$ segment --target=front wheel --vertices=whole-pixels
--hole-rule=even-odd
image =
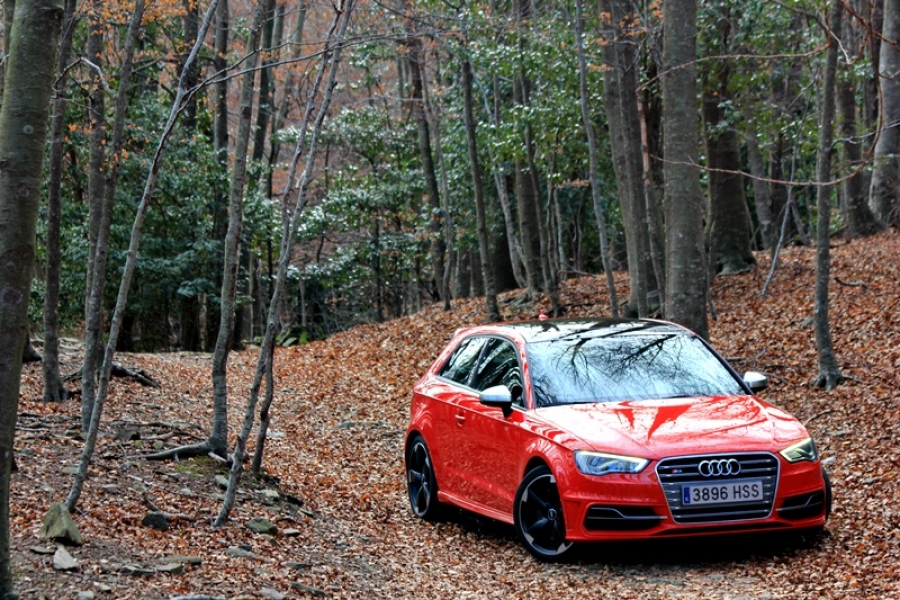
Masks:
[[[544,561],[559,561],[573,548],[573,543],[565,539],[565,527],[561,502],[555,478],[548,467],[541,465],[530,470],[521,482],[514,501],[514,525],[519,536],[528,551],[537,558]]]
[[[413,512],[417,516],[426,520],[434,520],[439,516],[441,507],[437,499],[437,484],[431,459],[426,443],[420,435],[416,435],[409,444],[406,457],[407,483],[409,501]]]

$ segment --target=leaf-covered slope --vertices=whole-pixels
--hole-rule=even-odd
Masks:
[[[81,570],[66,575],[53,571],[50,556],[29,550],[48,543],[36,537],[49,504],[64,498],[71,479],[62,469],[78,461],[78,401],[54,405],[40,403],[40,367],[27,367],[20,411],[12,524],[19,591],[27,598],[74,597],[75,592],[110,588],[106,598],[163,598],[190,593],[233,598],[257,598],[265,587],[296,598],[307,594],[291,584],[312,586],[335,598],[552,598],[585,597],[648,598],[791,598],[900,597],[900,540],[898,423],[900,419],[900,234],[889,232],[865,241],[834,242],[831,322],[839,364],[850,380],[831,393],[809,386],[818,373],[812,326],[814,250],[786,248],[766,299],[759,298],[768,270],[768,256],[759,255],[760,266],[753,273],[716,279],[713,294],[718,319],[711,321],[712,343],[741,370],[761,370],[771,377],[765,398],[793,412],[810,427],[824,455],[836,459],[831,469],[837,503],[825,537],[805,545],[782,539],[733,539],[592,547],[576,563],[552,566],[535,563],[516,542],[510,528],[462,513],[436,525],[413,519],[405,501],[402,449],[411,386],[458,327],[485,319],[482,300],[456,301],[450,313],[434,306],[403,320],[358,327],[324,341],[278,351],[275,407],[265,466],[274,479],[246,481],[230,526],[216,530],[210,523],[218,508],[214,475],[225,470],[207,461],[152,464],[140,458],[152,445],[172,445],[203,437],[211,418],[210,363],[206,355],[125,355],[120,361],[149,372],[163,384],[159,391],[117,379],[100,445],[76,520],[87,543],[73,552]],[[567,281],[560,294],[571,315],[609,315],[604,283],[600,277]],[[236,428],[256,355],[249,351],[234,355],[229,364],[232,424]],[[156,574],[139,580],[120,571],[130,563],[151,569],[170,555],[196,555],[204,559],[181,574]],[[530,318],[550,305],[521,305],[515,292],[503,297],[504,318]],[[164,533],[140,525],[150,503],[174,515]],[[256,536],[244,528],[245,521],[264,515],[281,528],[276,537]],[[627,297],[623,275],[616,274],[621,297]]]

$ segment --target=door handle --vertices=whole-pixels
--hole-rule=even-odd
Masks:
[[[457,422],[459,426],[463,425],[466,419],[465,415],[462,413],[457,413],[455,416]]]

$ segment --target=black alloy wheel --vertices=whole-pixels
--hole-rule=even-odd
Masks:
[[[406,459],[407,479],[408,494],[411,507],[415,515],[426,520],[435,520],[439,515],[441,506],[437,499],[437,484],[429,451],[424,440],[420,435],[416,435],[411,441],[408,447]]]
[[[548,467],[541,465],[530,470],[521,482],[514,501],[514,520],[516,531],[528,551],[537,558],[544,561],[558,561],[572,549],[573,543],[565,539],[565,527],[561,502],[555,478]]]

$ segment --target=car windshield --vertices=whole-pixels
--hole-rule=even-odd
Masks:
[[[527,351],[535,401],[539,407],[563,404],[591,403],[701,396],[733,395],[746,393],[741,385],[715,354],[710,351],[701,340],[693,336],[670,330],[666,332],[645,332],[604,337],[565,337],[528,344]]]

